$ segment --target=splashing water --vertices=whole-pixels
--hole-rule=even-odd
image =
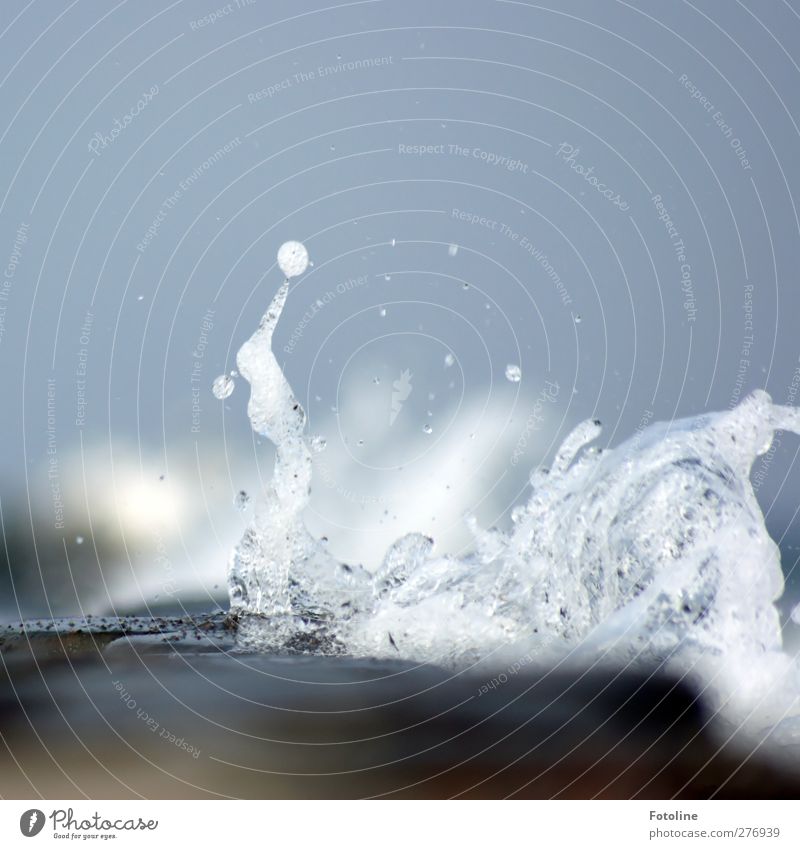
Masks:
[[[305,528],[301,515],[310,495],[312,441],[305,441],[305,416],[271,350],[271,338],[288,294],[286,279],[254,334],[239,350],[238,369],[252,387],[248,410],[253,429],[275,443],[274,475],[233,555],[230,570],[231,609],[241,615],[239,637],[242,647],[399,657],[458,666],[490,658],[496,664],[534,650],[546,661],[569,657],[584,663],[607,657],[619,662],[663,662],[699,676],[704,688],[740,720],[756,713],[773,724],[791,714],[781,725],[782,736],[800,740],[797,698],[800,682],[797,666],[782,650],[779,618],[774,603],[784,588],[778,548],[769,536],[748,475],[754,459],[768,450],[777,428],[800,433],[800,411],[775,405],[764,391],[754,392],[734,410],[652,425],[618,448],[603,451],[589,446],[602,432],[599,421],[582,422],[564,441],[550,469],[533,471],[529,501],[514,508],[511,531],[482,530],[469,518],[476,551],[467,557],[436,556],[432,539],[415,532],[396,541],[375,573],[339,562]]]
[[[235,388],[235,382],[233,378],[227,374],[223,374],[214,379],[212,386],[212,392],[217,400],[225,400],[232,394]]]

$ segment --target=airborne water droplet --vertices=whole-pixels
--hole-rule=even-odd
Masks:
[[[444,361],[445,367],[447,368],[451,367],[454,363],[455,359],[452,353],[445,354]]]
[[[450,244],[448,248],[448,253],[450,257],[455,257],[457,254],[459,249],[458,245],[454,244]]]
[[[573,317],[574,321],[576,324],[580,324],[582,320],[582,318],[580,314],[575,314]]]
[[[505,371],[505,376],[508,381],[515,383],[520,382],[521,378],[521,370],[519,366],[515,364],[507,364]]]
[[[250,497],[246,491],[240,490],[234,498],[234,507],[241,512],[245,511],[248,507],[250,502]]]
[[[305,272],[309,264],[309,257],[306,247],[301,243],[297,241],[287,241],[281,245],[278,251],[277,260],[279,267],[287,279],[301,275]]]
[[[229,397],[235,389],[235,382],[228,374],[224,374],[217,377],[212,384],[212,392],[218,400],[223,400]]]
[[[433,430],[432,426],[431,425],[426,423],[423,427],[423,431],[427,434],[431,434]]]

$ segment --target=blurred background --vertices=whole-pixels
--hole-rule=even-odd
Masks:
[[[274,258],[283,240],[303,240],[315,265],[292,285],[274,349],[325,450],[317,455],[309,525],[341,559],[374,567],[394,538],[413,529],[430,534],[440,551],[464,551],[470,544],[463,515],[502,527],[526,490],[530,470],[549,459],[572,427],[589,416],[603,420],[603,444],[616,445],[651,422],[731,407],[756,387],[766,388],[779,403],[794,404],[800,384],[798,249],[800,3],[559,0],[548,4],[438,0],[362,0],[346,3],[195,0],[50,3],[4,0],[0,13],[0,356],[4,394],[0,412],[0,617],[207,610],[227,605],[226,563],[272,470],[271,445],[253,434],[246,415],[248,387],[234,372],[236,355],[282,280]],[[800,593],[795,566],[800,544],[798,439],[782,434],[753,470],[754,486],[782,555],[788,586],[784,615]],[[236,385],[229,397],[215,398],[211,382],[227,373]],[[800,628],[786,621],[789,641]]]

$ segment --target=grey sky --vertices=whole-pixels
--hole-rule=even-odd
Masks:
[[[147,475],[178,481],[188,494],[180,552],[214,543],[213,557],[222,557],[242,524],[230,496],[269,472],[269,447],[254,444],[245,413],[245,385],[222,404],[209,392],[212,379],[227,370],[280,282],[274,254],[283,240],[306,242],[315,266],[294,285],[275,339],[289,379],[309,412],[310,428],[327,437],[327,475],[312,520],[354,558],[380,547],[413,511],[399,493],[448,486],[429,506],[442,523],[449,491],[460,491],[448,527],[470,506],[487,522],[501,520],[529,472],[583,418],[600,417],[607,442],[617,443],[646,421],[729,407],[756,386],[791,404],[798,389],[798,159],[800,5],[796,2],[484,2],[371,0],[338,5],[317,2],[23,2],[4,0],[1,10],[0,226],[3,391],[1,464],[3,509],[25,517],[29,491],[38,533],[48,538],[81,525],[83,483],[71,464],[82,448],[91,451],[93,499],[114,499],[118,464],[143,458]],[[758,490],[773,534],[781,536],[787,572],[794,561],[799,484],[796,440],[784,437],[759,471]],[[413,387],[394,421],[390,418],[392,385],[408,369]],[[558,384],[541,425],[529,425],[544,391]],[[53,468],[69,514],[61,529]],[[529,439],[520,463],[509,460],[523,435]],[[521,383],[506,381],[506,365],[520,365]]]

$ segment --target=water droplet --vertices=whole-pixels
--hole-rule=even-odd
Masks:
[[[381,317],[385,317],[387,313],[387,312],[386,308],[380,308],[379,313],[379,314]]]
[[[468,290],[469,289],[469,285],[468,283],[464,283],[462,286],[463,291],[464,290]]]
[[[234,507],[241,512],[245,511],[248,507],[250,502],[250,497],[246,491],[241,490],[234,496]]]
[[[79,545],[83,544],[84,540],[84,536],[79,535],[75,537],[75,543]]]
[[[521,370],[519,366],[514,364],[507,364],[505,371],[505,375],[506,379],[513,383],[517,383],[521,381]]]
[[[376,376],[375,375],[372,382],[377,385],[380,384],[380,377]]]
[[[217,377],[212,384],[212,392],[218,400],[223,400],[230,397],[235,387],[235,382],[228,374],[224,374]]]
[[[446,368],[450,367],[455,363],[455,359],[452,353],[447,353],[444,358],[444,364]]]
[[[143,295],[139,295],[138,297],[137,295],[137,301],[141,301],[145,298],[144,297]]]
[[[357,442],[358,447],[359,446],[363,446],[364,445],[364,441],[363,439],[359,439]]]
[[[320,453],[325,449],[327,444],[326,439],[320,436],[316,435],[311,438],[311,446],[312,450],[316,453]]]
[[[388,274],[384,274],[384,278],[386,281],[390,281],[391,280],[391,276]]]
[[[573,316],[575,324],[580,324],[582,320],[582,318],[580,314],[576,314]]]
[[[391,241],[391,245],[392,247],[396,246],[396,239],[394,238],[393,237]]]
[[[423,427],[423,431],[427,434],[431,434],[433,430],[432,426],[431,425],[426,423]]]
[[[449,256],[454,257],[457,255],[459,249],[457,244],[450,244],[448,248],[448,252]]]
[[[306,248],[302,243],[295,241],[287,241],[281,245],[278,251],[277,260],[279,267],[287,279],[301,275],[307,269],[309,262],[309,256]]]

